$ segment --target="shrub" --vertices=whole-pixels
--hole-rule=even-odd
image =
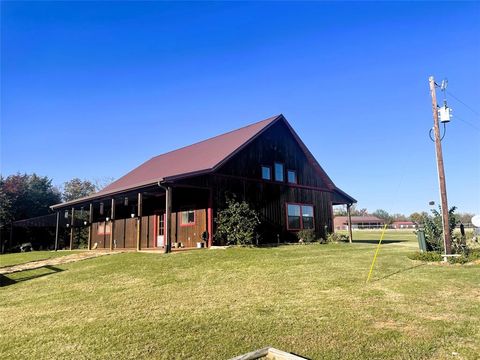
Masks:
[[[335,243],[344,242],[348,241],[348,236],[343,234],[333,233],[331,233],[327,235],[326,243]]]
[[[425,237],[427,244],[427,249],[431,251],[443,251],[444,244],[443,243],[443,235],[442,216],[440,211],[434,209],[430,211],[432,212],[433,216],[424,215],[423,218]],[[451,237],[455,228],[456,221],[454,213],[457,207],[452,207],[449,211],[449,230]]]
[[[473,261],[480,260],[480,249],[472,249],[474,250],[469,250],[459,256],[453,257],[448,257],[448,262],[451,264],[464,264]],[[443,260],[442,254],[439,252],[417,252],[409,255],[407,257],[413,260],[418,260],[428,262],[439,262]]]
[[[308,243],[314,242],[316,241],[316,237],[315,233],[313,229],[305,229],[303,230],[298,231],[297,236],[297,237],[300,243],[302,240],[303,242]]]
[[[418,252],[410,254],[407,256],[412,260],[418,260],[428,262],[437,262],[442,261],[443,257],[442,259],[441,253],[437,252],[429,251],[431,252]]]
[[[260,223],[259,218],[255,210],[251,209],[246,201],[238,202],[233,198],[226,198],[226,208],[220,211],[216,220],[217,226],[216,237],[224,240],[227,245],[251,245],[256,237],[256,229]]]

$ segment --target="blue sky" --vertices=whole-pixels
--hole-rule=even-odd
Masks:
[[[90,179],[117,178],[153,156],[231,130],[282,112],[337,185],[359,200],[359,207],[405,213],[428,210],[428,201],[439,199],[434,146],[427,135],[432,123],[428,77],[448,78],[450,92],[471,107],[473,111],[446,94],[456,117],[448,126],[443,144],[449,204],[457,206],[461,212],[480,212],[480,2],[341,3],[319,2],[208,3],[112,2],[2,2],[1,43],[1,171],[4,176],[17,172],[34,172],[51,177],[57,185],[74,177]]]

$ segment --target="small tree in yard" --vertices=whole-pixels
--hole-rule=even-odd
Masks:
[[[259,218],[255,210],[251,209],[246,201],[239,202],[232,198],[226,198],[226,208],[220,211],[216,220],[217,226],[216,236],[221,239],[222,239],[229,245],[250,245],[253,243],[255,236],[255,231],[260,222]]]
[[[439,210],[431,209],[433,216],[424,215],[423,220],[425,235],[429,250],[438,251],[443,251],[444,246],[443,241],[443,230],[441,210],[439,207]],[[453,239],[452,235],[455,228],[455,224],[456,222],[454,213],[457,207],[452,207],[449,211],[449,229],[452,240]]]

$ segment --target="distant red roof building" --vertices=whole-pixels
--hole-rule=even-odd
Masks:
[[[385,220],[379,218],[375,216],[366,215],[368,216],[351,216],[352,225],[352,229],[371,229],[382,228],[385,224]],[[336,216],[334,219],[334,226],[335,230],[348,230],[348,216]]]
[[[408,221],[396,221],[391,224],[391,227],[394,229],[414,229],[416,228],[416,224],[414,222]]]

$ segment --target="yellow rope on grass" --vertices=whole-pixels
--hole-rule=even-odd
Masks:
[[[370,269],[366,282],[367,283],[369,282],[371,275],[373,271],[374,265],[379,251],[387,226],[387,224],[385,224],[382,232],[380,240],[378,244]]]

